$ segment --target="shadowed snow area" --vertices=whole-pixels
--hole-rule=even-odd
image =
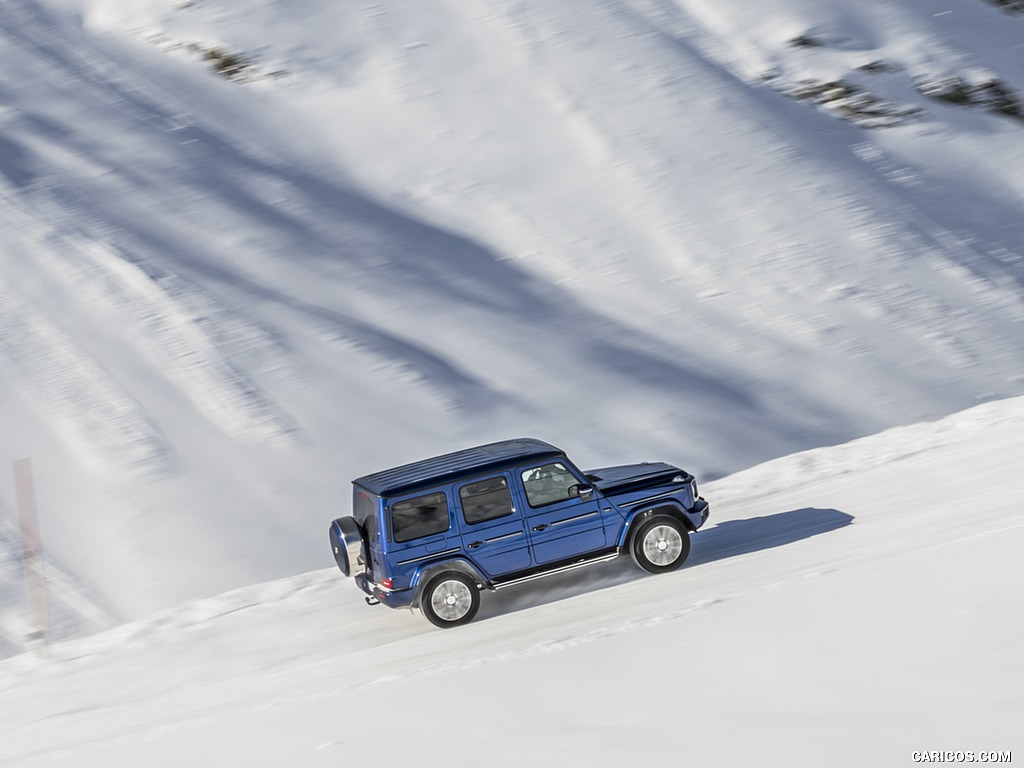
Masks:
[[[0,470],[22,456],[34,459],[44,549],[89,601],[69,635],[230,590],[331,565],[325,527],[348,508],[349,480],[364,473],[512,435],[532,434],[563,447],[584,467],[648,460],[669,461],[710,480],[797,451],[829,445],[1024,392],[1024,181],[1024,123],[1014,112],[1024,75],[1017,49],[1024,20],[978,0],[960,0],[941,14],[910,0],[739,3],[735,0],[487,0],[356,3],[201,0],[4,0],[0,15]],[[807,529],[838,537],[849,509],[808,498],[734,525],[751,536],[776,525],[798,544]],[[729,538],[707,564],[766,554]],[[0,652],[22,648],[23,625],[0,628]],[[14,526],[13,489],[0,480],[0,513]],[[0,555],[15,564],[18,550],[5,534]],[[17,568],[2,577],[17,596]],[[21,610],[13,596],[0,610]]]
[[[1018,553],[1024,542],[1021,435],[1024,397],[983,405],[935,423],[899,428],[847,444],[784,457],[703,486],[714,507],[708,525],[693,536],[690,560],[679,572],[647,576],[626,559],[485,596],[476,622],[450,631],[437,630],[416,613],[366,607],[356,586],[334,568],[240,589],[52,647],[45,661],[29,653],[0,663],[0,763],[71,768],[239,763],[254,767],[405,761],[427,766],[620,765],[642,760],[717,766],[909,765],[916,750],[1009,751],[1019,748],[1024,596]]]

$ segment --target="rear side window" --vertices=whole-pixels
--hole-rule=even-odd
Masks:
[[[503,477],[496,477],[465,485],[460,490],[459,495],[464,517],[467,523],[478,523],[496,519],[512,514],[514,510],[507,480]]]
[[[395,503],[391,508],[392,528],[393,537],[396,542],[404,542],[445,532],[449,527],[448,503],[444,493],[433,493]]]

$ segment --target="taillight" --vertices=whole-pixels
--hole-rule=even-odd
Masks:
[[[387,589],[393,589],[393,580],[385,578],[381,580],[381,586]]]

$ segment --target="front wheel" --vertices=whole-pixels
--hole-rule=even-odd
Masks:
[[[421,611],[433,625],[444,628],[453,627],[469,623],[475,616],[480,606],[480,595],[476,584],[465,575],[455,572],[441,573],[429,580],[422,591],[419,603]]]
[[[631,552],[634,560],[640,568],[651,573],[661,573],[675,570],[683,564],[689,553],[690,543],[688,534],[682,523],[672,517],[655,517],[642,522],[632,537]]]

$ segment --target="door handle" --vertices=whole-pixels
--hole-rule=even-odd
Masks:
[[[485,542],[481,541],[475,541],[468,544],[467,547],[468,548],[474,549],[479,547]]]
[[[548,528],[550,526],[547,524],[539,524],[541,525],[534,526],[532,530],[537,532],[542,531]]]

